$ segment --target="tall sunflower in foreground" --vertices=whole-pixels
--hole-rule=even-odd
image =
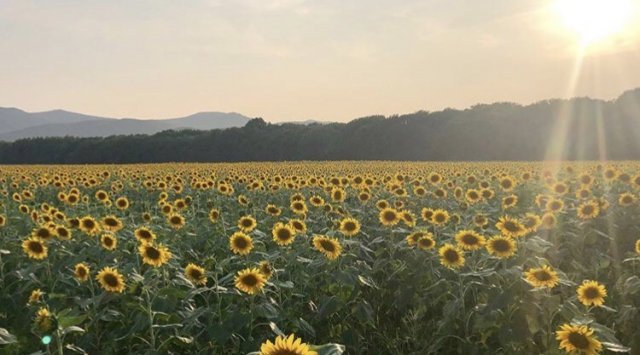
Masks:
[[[205,275],[205,270],[201,267],[190,262],[185,269],[184,273],[186,278],[190,280],[193,284],[202,286],[206,285],[207,281],[207,277]]]
[[[171,254],[167,248],[161,244],[157,245],[153,243],[143,243],[138,248],[140,256],[143,258],[143,262],[154,267],[158,267],[164,264],[171,258]]]
[[[258,268],[248,268],[238,272],[234,280],[236,288],[243,292],[253,295],[259,292],[264,287],[266,283],[266,279],[263,275]]]
[[[464,265],[465,261],[463,251],[456,247],[450,244],[446,244],[439,249],[440,260],[442,265],[449,268],[454,269],[460,268]]]
[[[251,237],[242,232],[235,232],[229,239],[229,244],[230,248],[234,254],[248,255],[253,248],[253,241]]]
[[[311,350],[309,344],[303,343],[301,338],[296,338],[294,334],[292,334],[287,337],[277,336],[273,343],[269,340],[262,344],[260,350],[260,355],[317,355],[317,352]]]
[[[594,355],[599,353],[602,349],[602,345],[598,339],[593,336],[593,330],[584,325],[577,325],[564,323],[556,332],[556,338],[560,343],[559,349],[563,349],[568,353],[575,354],[577,353],[587,355]]]
[[[48,254],[48,249],[45,244],[40,238],[30,237],[24,241],[23,241],[22,245],[23,251],[27,254],[29,258],[39,260],[45,259]]]
[[[331,238],[324,236],[315,236],[313,239],[313,244],[316,249],[317,250],[325,255],[325,257],[331,260],[337,259],[341,253],[342,247],[339,241],[335,238]]]
[[[596,281],[586,280],[577,288],[577,296],[579,301],[586,306],[600,306],[604,304],[604,298],[608,295],[605,287]]]
[[[555,287],[559,283],[559,279],[556,272],[550,267],[545,265],[540,268],[530,268],[524,275],[527,282],[533,286],[537,288],[551,288]]]
[[[104,267],[98,274],[95,279],[98,281],[102,288],[109,292],[122,293],[125,288],[125,284],[124,279],[117,269],[109,267]]]
[[[283,246],[289,245],[293,243],[296,236],[295,230],[290,226],[281,222],[277,222],[273,227],[272,232],[273,239],[278,245]]]
[[[351,237],[357,235],[359,232],[361,227],[359,221],[353,218],[349,217],[342,219],[339,224],[339,230],[343,235]]]
[[[498,235],[489,239],[486,244],[486,248],[489,253],[499,258],[509,258],[516,254],[517,249],[516,242],[511,238],[505,237]]]

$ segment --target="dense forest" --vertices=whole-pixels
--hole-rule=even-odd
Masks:
[[[555,159],[584,160],[613,159],[617,160],[640,159],[640,88],[626,93],[612,101],[578,98],[567,100],[548,100],[525,106],[511,103],[501,103],[477,105],[465,110],[448,109],[436,112],[421,112],[393,117],[374,116],[357,119],[347,123],[315,124],[270,124],[259,118],[249,121],[244,127],[203,131],[188,130],[163,132],[152,135],[111,136],[104,138],[35,138],[0,143],[0,164],[29,163],[115,163],[172,162],[273,161],[312,160],[409,160],[413,161],[470,160],[532,160]]]

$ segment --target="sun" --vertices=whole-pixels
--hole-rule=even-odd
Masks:
[[[583,45],[588,45],[608,39],[624,30],[629,25],[633,8],[632,0],[556,0],[555,9],[566,27],[577,35],[580,39]]]

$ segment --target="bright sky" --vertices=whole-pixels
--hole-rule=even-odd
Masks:
[[[421,109],[433,111],[448,107],[465,108],[474,104],[507,101],[529,103],[553,97],[588,96],[610,99],[631,88],[640,87],[640,24],[637,13],[639,0],[629,0],[634,6],[628,25],[584,50],[579,71],[575,70],[581,46],[580,36],[568,28],[566,14],[560,15],[554,0],[305,0],[112,0],[106,1],[0,0],[0,106],[36,111],[60,108],[90,114],[116,117],[163,118],[183,116],[200,111],[232,111],[274,122],[310,119],[342,121],[373,114],[411,113]]]

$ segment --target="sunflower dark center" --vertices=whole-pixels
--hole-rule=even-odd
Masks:
[[[511,250],[510,245],[507,240],[499,239],[497,240],[495,240],[492,244],[493,249],[499,252],[507,252]]]
[[[95,225],[94,221],[89,219],[90,220],[83,220],[82,222],[83,226],[87,229],[92,229],[96,226]]]
[[[577,348],[580,349],[587,349],[589,346],[589,341],[585,335],[575,332],[571,332],[568,337],[569,342]]]
[[[585,298],[590,299],[594,299],[600,297],[600,293],[598,288],[596,287],[589,287],[584,290],[584,294]]]
[[[106,220],[105,218],[105,223],[107,226],[114,227],[118,225],[118,224],[116,220],[111,218],[107,218]]]
[[[149,231],[145,230],[140,230],[138,233],[139,237],[142,239],[151,239],[151,233]]]
[[[30,242],[28,246],[31,251],[35,253],[42,253],[44,250],[43,246],[41,243],[37,242]]]
[[[443,254],[445,259],[449,262],[454,263],[458,261],[460,257],[457,251],[456,251],[452,249],[448,249]]]
[[[331,242],[327,240],[322,240],[320,243],[323,249],[329,252],[333,252],[336,250],[335,245]]]
[[[582,212],[587,215],[589,215],[593,213],[594,211],[594,207],[590,205],[587,205],[583,207]]]
[[[202,273],[197,269],[191,269],[190,272],[190,276],[194,279],[198,279],[202,277]]]
[[[463,243],[469,245],[474,245],[478,243],[478,238],[475,236],[471,234],[466,234],[461,237]]]
[[[150,259],[155,260],[159,259],[161,255],[160,251],[154,247],[148,246],[145,251],[146,256]]]
[[[258,280],[255,275],[251,274],[250,274],[243,277],[242,282],[244,284],[247,286],[252,287],[258,284]]]
[[[82,277],[86,276],[87,272],[87,270],[83,267],[79,267],[76,272],[78,276]]]
[[[51,237],[51,235],[50,231],[46,228],[40,228],[37,232],[37,236],[43,239],[47,239]]]
[[[354,231],[356,228],[356,224],[350,221],[344,224],[344,229],[347,231]]]
[[[280,229],[276,232],[278,239],[285,241],[291,238],[291,234],[289,230],[284,228]]]
[[[251,220],[247,219],[243,219],[241,223],[243,227],[250,227],[254,224],[253,223]]]
[[[434,217],[435,221],[441,223],[445,221],[445,215],[443,214],[436,214]]]
[[[235,246],[239,249],[244,249],[248,246],[248,242],[245,238],[241,237],[239,238],[235,238],[234,242]]]
[[[119,281],[115,274],[109,273],[108,273],[103,276],[103,280],[108,286],[112,287],[116,287],[119,285]]]
[[[520,230],[520,226],[517,224],[511,221],[508,221],[504,223],[504,228],[509,231],[512,232],[516,232]]]
[[[175,216],[171,218],[171,223],[175,225],[181,224],[181,221],[180,217]]]
[[[112,246],[114,242],[113,239],[109,238],[106,238],[104,239],[104,243],[107,247],[111,247]]]
[[[431,239],[427,238],[421,238],[419,241],[420,245],[422,245],[424,247],[429,247],[433,245],[433,241]]]
[[[534,275],[537,280],[542,281],[547,281],[551,280],[551,275],[547,271],[541,270],[536,272],[535,273]]]

